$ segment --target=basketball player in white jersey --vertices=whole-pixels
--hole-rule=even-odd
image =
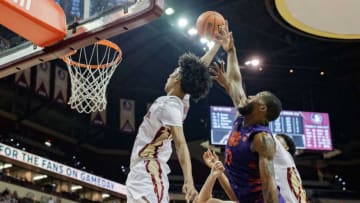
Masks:
[[[183,131],[183,122],[186,116],[189,105],[189,94],[192,99],[198,100],[207,95],[212,82],[208,71],[208,67],[220,46],[216,43],[201,59],[191,54],[184,54],[179,59],[178,66],[169,77],[165,86],[166,95],[156,99],[149,109],[140,126],[138,132],[132,151],[130,165],[130,171],[128,175],[126,183],[127,189],[127,203],[138,202],[164,203],[169,201],[168,193],[169,183],[167,175],[171,172],[167,162],[171,156],[172,150],[171,142],[173,139],[175,146],[177,155],[184,177],[184,184],[182,189],[187,201],[192,200],[198,194],[194,186],[190,156]]]
[[[274,159],[274,165],[276,182],[279,187],[282,194],[287,203],[306,203],[307,201],[306,194],[301,181],[300,175],[296,167],[293,157],[295,153],[295,144],[292,139],[288,136],[284,134],[277,134],[275,139],[276,147],[276,151]]]

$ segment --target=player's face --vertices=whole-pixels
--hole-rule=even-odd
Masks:
[[[180,75],[180,68],[177,68],[173,71],[174,72],[170,74],[168,78],[165,86],[165,91],[168,93],[173,87],[174,89],[175,84],[178,82]]]
[[[246,99],[246,104],[238,109],[240,114],[244,116],[252,114],[255,112],[259,111],[264,104],[263,103],[261,99],[263,92],[261,92],[254,96],[248,96],[247,101]]]

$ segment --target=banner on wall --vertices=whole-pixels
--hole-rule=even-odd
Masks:
[[[92,112],[91,115],[90,119],[91,123],[96,125],[105,126],[106,124],[106,110],[99,112]]]
[[[50,62],[46,62],[38,65],[37,66],[36,71],[37,69],[36,78],[36,83],[35,92],[39,95],[49,97],[50,95]]]
[[[15,84],[17,84],[19,86],[26,88],[30,88],[31,78],[31,69],[29,68],[27,69],[26,69],[22,71],[17,72],[15,75]]]
[[[19,162],[54,173],[60,175],[77,180],[78,181],[99,187],[100,188],[114,192],[119,194],[126,195],[126,189],[125,185],[106,179],[72,167],[65,165],[61,163],[50,160],[40,156],[17,149],[2,143],[0,143],[0,156]]]
[[[55,74],[54,93],[54,98],[58,103],[65,104],[67,103],[67,99],[68,99],[67,95],[68,77],[68,72],[61,68],[57,66],[55,69]]]
[[[120,129],[122,132],[131,133],[135,132],[135,101],[133,100],[124,99],[120,99]]]

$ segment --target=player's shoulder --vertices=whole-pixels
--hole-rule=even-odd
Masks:
[[[265,131],[261,131],[256,133],[253,135],[252,143],[252,147],[254,151],[261,152],[267,152],[272,151],[270,152],[275,152],[276,148],[275,144],[274,139],[270,133]]]
[[[165,105],[176,108],[182,108],[184,104],[183,103],[183,102],[179,97],[175,96],[164,96],[160,98],[162,102],[164,102]]]

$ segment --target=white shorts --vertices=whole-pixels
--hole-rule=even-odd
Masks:
[[[157,160],[146,160],[142,162],[131,168],[126,181],[127,193],[127,203],[146,203],[148,202],[153,203],[168,203],[169,199],[168,195],[169,183],[167,175],[167,172],[164,173],[160,164]]]

